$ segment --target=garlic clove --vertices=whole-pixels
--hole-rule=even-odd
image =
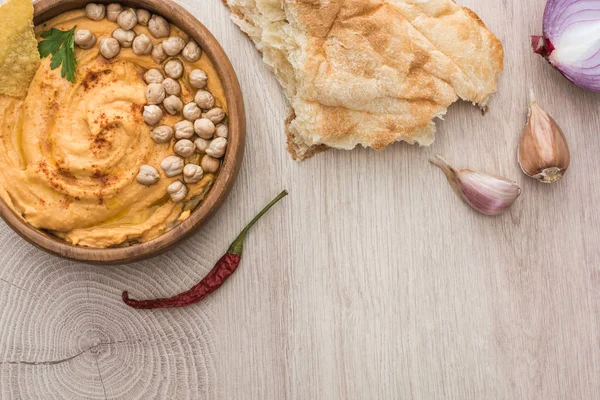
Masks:
[[[451,185],[464,201],[477,211],[483,214],[493,216],[501,213],[510,208],[521,193],[520,187],[514,182],[504,178],[477,172],[466,169],[456,169],[449,164],[445,159],[437,154],[436,159],[428,160],[443,171]]]
[[[527,123],[522,136],[518,151],[518,162],[523,172],[528,176],[545,183],[552,183],[558,180],[564,175],[570,164],[570,152],[569,147],[563,132],[554,119],[543,110],[537,103],[532,89],[530,92],[530,108]]]

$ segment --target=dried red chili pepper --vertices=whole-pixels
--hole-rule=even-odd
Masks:
[[[215,265],[211,271],[197,284],[187,291],[169,298],[162,298],[146,300],[134,300],[129,298],[127,290],[122,293],[122,298],[125,303],[133,308],[142,309],[168,308],[181,307],[197,303],[213,292],[218,289],[237,268],[240,262],[243,248],[243,241],[250,228],[276,203],[289,193],[285,190],[274,199],[260,212],[256,216],[241,232],[231,245],[228,250]]]

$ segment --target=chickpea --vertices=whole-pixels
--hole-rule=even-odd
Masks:
[[[170,141],[173,136],[173,128],[166,125],[162,125],[157,127],[152,130],[150,135],[153,140],[158,144],[162,144],[170,142]]]
[[[217,137],[211,141],[210,145],[208,149],[206,149],[206,154],[214,158],[222,158],[225,154],[228,142],[225,138],[221,137]]]
[[[117,24],[123,29],[127,31],[133,29],[137,24],[137,14],[135,10],[131,8],[127,8],[119,14],[117,20]]]
[[[202,153],[205,153],[206,151],[210,145],[210,140],[205,139],[201,138],[196,138],[194,142],[195,145],[197,150]]]
[[[204,172],[211,173],[216,173],[218,170],[220,166],[220,161],[208,155],[205,155],[202,159],[200,165]]]
[[[159,106],[155,105],[147,105],[149,106],[144,106],[143,117],[145,122],[150,125],[153,126],[159,123],[162,118],[163,114],[162,111]]]
[[[122,47],[126,48],[130,48],[136,36],[135,32],[131,30],[124,30],[121,28],[117,28],[113,33],[112,35],[119,43]]]
[[[204,139],[211,139],[213,136],[216,129],[214,124],[209,119],[205,118],[199,118],[194,123],[194,127],[196,134],[200,137]]]
[[[189,184],[192,183],[196,183],[201,180],[203,176],[203,172],[202,168],[198,165],[194,164],[186,164],[183,170],[183,174],[184,182]]]
[[[190,41],[184,48],[182,52],[182,55],[186,60],[190,62],[194,62],[200,59],[202,52],[202,51],[199,45],[194,41]]]
[[[106,9],[107,13],[107,19],[112,22],[116,22],[118,18],[118,17],[122,11],[122,5],[117,3],[113,3],[108,5]]]
[[[183,110],[183,114],[184,118],[190,121],[194,121],[201,117],[201,110],[198,106],[197,104],[192,102],[193,103],[190,103],[186,104]]]
[[[208,76],[207,76],[206,72],[200,69],[195,69],[190,72],[189,79],[190,84],[193,88],[198,89],[204,89],[207,85]]]
[[[148,23],[148,28],[150,32],[155,38],[159,38],[168,37],[170,33],[170,26],[168,22],[162,17],[155,15],[153,15],[150,19]]]
[[[162,64],[168,57],[163,48],[162,43],[157,43],[159,44],[154,45],[151,55],[152,59],[158,64]]]
[[[153,167],[149,165],[141,165],[139,171],[139,172],[136,178],[137,182],[145,186],[150,186],[155,184],[160,180],[160,176],[157,170]]]
[[[151,13],[147,10],[143,9],[137,9],[136,12],[138,23],[143,26],[147,26],[149,21],[151,17]]]
[[[163,106],[167,112],[168,113],[172,115],[175,115],[181,112],[183,108],[183,104],[181,99],[177,96],[173,95],[169,95],[163,102]]]
[[[214,97],[213,96],[209,91],[203,90],[199,90],[196,95],[195,97],[195,101],[201,109],[206,110],[208,110],[214,107],[215,101]]]
[[[147,55],[152,52],[153,46],[151,39],[147,35],[142,33],[133,39],[132,48],[133,52],[137,55]]]
[[[97,21],[104,19],[106,13],[106,9],[104,5],[102,4],[90,3],[85,6],[86,17],[92,20]]]
[[[165,88],[166,93],[170,95],[176,95],[176,96],[180,95],[181,91],[181,87],[177,81],[172,78],[167,78],[162,82]]]
[[[175,133],[175,138],[178,139],[188,139],[192,138],[195,132],[194,131],[194,127],[192,122],[185,120],[179,122],[174,125]]]
[[[171,198],[173,202],[178,203],[184,201],[188,193],[188,190],[184,183],[178,180],[169,185],[167,188],[167,191]]]
[[[119,43],[116,39],[112,38],[105,38],[100,41],[99,50],[100,54],[107,59],[111,59],[117,55],[118,55],[120,51],[120,47]]]
[[[184,39],[180,37],[171,37],[163,42],[163,48],[167,54],[167,55],[171,56],[175,56],[179,55],[185,46],[186,45]]]
[[[173,148],[174,152],[184,158],[189,157],[193,155],[196,149],[195,145],[191,140],[187,139],[183,139],[176,142]]]
[[[165,98],[165,90],[163,85],[159,83],[152,83],[147,86],[145,94],[146,99],[148,104],[154,105],[159,104],[163,102]]]
[[[165,73],[170,77],[174,79],[178,79],[182,76],[183,72],[183,66],[180,60],[169,60],[165,66]]]
[[[167,156],[161,163],[161,167],[165,173],[166,177],[172,177],[181,174],[183,170],[184,166],[184,159],[180,157],[176,156]]]
[[[216,126],[216,129],[215,136],[220,137],[228,138],[228,125],[225,123],[221,123]]]
[[[221,123],[225,118],[225,113],[221,108],[217,107],[215,107],[206,112],[203,116],[204,117],[210,119],[215,125]]]
[[[160,70],[153,68],[147,71],[144,75],[144,80],[147,84],[154,83],[161,83],[164,81],[164,77],[160,71]]]
[[[95,34],[88,30],[76,30],[74,37],[74,43],[78,46],[83,49],[88,49],[92,47],[96,44],[96,38]]]

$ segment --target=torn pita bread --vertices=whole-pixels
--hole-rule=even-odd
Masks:
[[[31,0],[10,0],[0,6],[0,93],[15,97],[24,98],[31,82],[40,64],[40,57],[38,51],[37,41],[34,33],[33,18],[34,9]]]
[[[444,115],[448,106],[459,98],[485,107],[490,95],[496,91],[496,81],[503,68],[503,49],[499,40],[488,30],[475,13],[448,0],[225,0],[232,12],[232,19],[253,41],[263,57],[263,61],[272,69],[283,87],[293,110],[286,123],[289,150],[293,157],[301,160],[329,147],[351,149],[359,144],[379,150],[396,141],[428,145],[433,142],[435,129],[433,119]]]

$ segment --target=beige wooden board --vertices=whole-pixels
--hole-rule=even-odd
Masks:
[[[225,7],[217,0],[180,0],[222,43],[238,73],[245,96],[249,123],[246,154],[241,173],[228,201],[206,227],[178,249],[149,261],[122,267],[87,266],[52,257],[27,244],[2,223],[0,227],[0,398],[180,399],[596,399],[600,390],[600,171],[600,96],[575,88],[528,49],[529,35],[540,31],[544,1],[460,0],[476,11],[505,44],[506,69],[486,117],[469,104],[454,104],[440,126],[436,141],[429,149],[397,144],[382,152],[359,149],[352,152],[329,151],[303,163],[294,163],[284,149],[283,121],[288,112],[276,80],[262,65],[257,51],[230,21]],[[572,165],[565,179],[552,187],[524,178],[516,162],[516,146],[525,120],[527,88],[534,86],[540,103],[563,126],[572,148]],[[192,285],[208,271],[246,220],[284,187],[291,195],[265,218],[248,237],[241,269],[208,301],[182,310],[133,311],[119,301],[122,288],[139,297],[169,295]],[[454,195],[440,171],[428,164],[428,157],[438,152],[459,166],[492,172],[518,180],[524,192],[510,213],[493,219],[474,213]]]

